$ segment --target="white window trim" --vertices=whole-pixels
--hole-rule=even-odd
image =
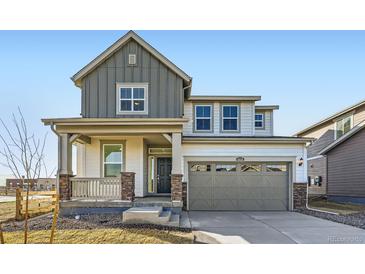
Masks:
[[[264,129],[265,127],[265,114],[263,113],[255,113],[254,122],[255,129]],[[262,126],[260,127],[256,127],[256,122],[262,122]],[[256,119],[256,115],[260,115],[262,116],[262,120],[258,120]]]
[[[197,132],[212,132],[212,126],[213,109],[212,105],[197,104],[199,105],[194,105],[194,131]],[[209,119],[209,123],[210,127],[209,130],[203,130],[197,129],[197,119]],[[210,109],[210,117],[197,117],[197,107],[209,107]]]
[[[116,102],[117,107],[116,112],[118,115],[129,114],[139,114],[144,115],[148,114],[148,83],[117,83],[116,86],[116,96],[117,104]],[[142,111],[134,111],[133,108],[133,88],[144,88],[145,92],[144,93],[144,98],[142,99],[135,99],[138,100],[144,101],[144,110]],[[132,110],[128,111],[121,111],[121,99],[122,101],[120,91],[121,88],[131,88],[132,90],[131,99],[124,99],[126,100],[130,100],[131,104]]]
[[[221,114],[222,112],[221,119],[221,126],[222,132],[239,132],[239,122],[240,110],[240,106],[238,105],[233,104],[229,105],[230,104],[225,104],[221,106]],[[237,128],[234,130],[225,130],[224,127],[224,119],[236,119],[237,121]],[[225,107],[236,107],[237,109],[237,116],[235,117],[224,117],[224,113],[223,108]]]
[[[124,168],[123,169],[124,163],[124,145],[120,143],[115,143],[111,144],[107,143],[109,144],[103,144],[102,147],[102,176],[103,178],[107,178],[109,177],[105,177],[105,172],[104,174],[105,168],[105,164],[116,164],[121,164],[121,172],[122,172]],[[104,155],[105,157],[105,146],[112,146],[115,145],[121,146],[121,162],[108,162],[106,163],[105,160]]]
[[[353,128],[354,124],[354,115],[352,114],[348,115],[346,115],[339,118],[334,121],[334,140],[335,140],[339,139],[337,137],[337,124],[338,122],[347,118],[350,118],[350,131]],[[342,134],[341,138],[343,136]]]

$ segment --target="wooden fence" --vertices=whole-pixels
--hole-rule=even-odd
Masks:
[[[28,216],[32,216],[50,212],[56,210],[58,206],[59,199],[56,191],[29,191],[28,208]],[[16,191],[16,220],[23,220],[25,216],[26,206],[26,196],[27,192],[23,190],[18,188]]]
[[[0,186],[0,196],[15,196],[16,194],[16,189],[18,188],[14,187]]]

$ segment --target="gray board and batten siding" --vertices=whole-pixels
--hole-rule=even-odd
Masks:
[[[353,136],[328,152],[327,151],[328,185],[328,195],[333,196],[365,197],[365,129],[362,129]]]
[[[161,118],[177,118],[182,117],[184,100],[183,79],[165,65],[135,41],[132,39],[101,64],[82,79],[82,83],[81,114],[83,118],[111,118],[122,117],[131,118],[138,117]],[[116,108],[116,83],[148,83],[148,114],[128,114],[118,115]],[[136,54],[137,61],[137,65],[128,65],[128,58],[129,54]]]

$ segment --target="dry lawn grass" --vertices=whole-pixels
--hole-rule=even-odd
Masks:
[[[365,206],[363,205],[357,205],[346,203],[347,204],[341,203],[339,203],[328,201],[324,199],[313,199],[309,201],[309,207],[316,209],[323,210],[336,213],[345,215],[347,214],[351,214],[360,212],[365,211]]]
[[[15,219],[16,203],[17,202],[1,202],[0,205],[0,222],[5,222],[3,221]]]
[[[191,244],[193,241],[193,237],[192,233],[175,231],[165,231],[154,229],[96,229],[92,230],[60,230],[56,231],[54,243],[59,244]],[[49,242],[50,234],[50,230],[42,230],[40,231],[30,231],[28,238],[28,243],[33,244],[43,244]],[[21,244],[24,240],[24,232],[18,231],[20,232],[4,232],[5,244]]]

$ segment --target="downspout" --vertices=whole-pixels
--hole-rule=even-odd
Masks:
[[[54,123],[52,121],[50,125],[51,130],[58,138],[58,163],[56,179],[56,190],[58,193],[59,189],[59,175],[61,155],[60,153],[61,149],[60,138],[60,134],[56,131],[54,127]]]

